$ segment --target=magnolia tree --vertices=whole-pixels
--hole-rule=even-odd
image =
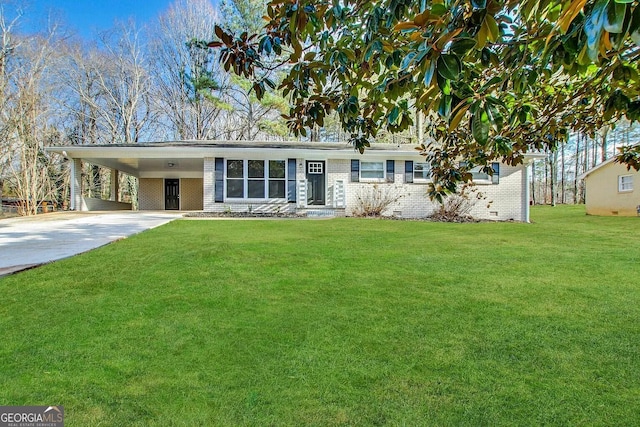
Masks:
[[[383,1],[339,0],[273,0],[266,4],[264,29],[259,34],[235,33],[216,26],[216,39],[207,45],[220,49],[220,60],[224,68],[249,79],[258,98],[275,86],[272,74],[285,71],[279,87],[290,102],[290,111],[285,116],[290,130],[297,135],[305,135],[307,130],[322,125],[329,114],[336,112],[354,147],[363,152],[381,129],[399,133],[415,123],[412,118],[425,116],[426,137],[419,149],[432,167],[431,197],[440,199],[456,189],[458,182],[470,179],[469,169],[482,165],[491,174],[490,161],[499,159],[511,164],[521,163],[526,152],[544,149],[555,150],[573,130],[593,134],[623,116],[632,121],[640,119],[640,79],[638,69],[640,54],[640,5],[634,0],[443,0],[427,1],[395,0]],[[640,169],[640,148],[624,148],[618,159]]]

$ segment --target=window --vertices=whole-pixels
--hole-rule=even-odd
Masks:
[[[498,162],[494,162],[489,165],[493,171],[493,176],[484,171],[484,166],[478,166],[468,171],[472,174],[472,181],[477,184],[499,184],[500,170],[500,165]],[[460,166],[463,167],[464,165],[463,161]]]
[[[308,162],[308,173],[311,174],[322,174],[323,172],[323,163],[321,162]]]
[[[286,165],[284,160],[270,160],[269,163],[269,193],[268,198],[284,198],[286,195],[286,174],[285,176]]]
[[[384,180],[385,176],[385,166],[383,161],[377,162],[372,162],[360,161],[360,180]]]
[[[226,198],[235,198],[262,199],[269,198],[286,198],[286,160],[227,160],[226,165]]]
[[[622,192],[633,191],[633,175],[623,175],[625,176],[620,176],[618,177],[618,181],[619,191]]]
[[[265,168],[264,161],[260,160],[248,160],[248,198],[265,198]]]
[[[228,160],[227,163],[226,178],[227,176],[227,197],[232,198],[244,198],[244,160]]]
[[[430,173],[430,163],[424,163],[414,162],[413,167],[413,174],[414,182],[422,182],[431,180]]]
[[[487,173],[482,171],[483,167],[479,166],[472,169],[471,168],[472,180],[475,181],[490,181],[490,175]]]

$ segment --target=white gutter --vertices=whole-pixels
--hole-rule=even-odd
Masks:
[[[524,211],[525,215],[524,220],[525,223],[530,223],[530,187],[529,183],[530,177],[530,168],[532,168],[533,161],[530,163],[525,165],[524,168],[524,198],[523,196],[524,202]]]

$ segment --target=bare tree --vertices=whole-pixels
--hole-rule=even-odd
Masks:
[[[150,56],[153,60],[151,67],[154,83],[154,94],[155,108],[159,111],[158,122],[165,128],[164,139],[175,138],[186,140],[215,139],[220,133],[216,127],[216,121],[223,110],[231,108],[221,100],[223,88],[227,86],[226,75],[222,70],[205,43],[214,37],[214,26],[218,18],[215,10],[207,0],[177,0],[159,19],[153,40],[150,46]]]
[[[11,190],[21,203],[22,213],[29,215],[36,214],[41,203],[47,200],[55,199],[57,194],[56,177],[57,172],[49,157],[44,151],[44,147],[58,137],[58,131],[51,123],[53,99],[56,89],[54,80],[50,78],[49,71],[55,64],[58,51],[55,28],[41,35],[25,36],[8,35],[9,39],[13,38],[16,42],[3,63],[5,84],[4,93],[3,126],[8,152],[9,183]],[[3,31],[7,30],[7,26],[3,26]]]
[[[8,66],[15,49],[19,47],[20,41],[15,39],[13,32],[16,25],[21,17],[21,13],[17,13],[13,18],[7,18],[4,7],[0,4],[0,215],[2,212],[2,201],[4,185],[12,158],[11,155],[12,151],[10,135],[13,124],[13,118],[10,113],[10,95],[9,91],[11,78]]]

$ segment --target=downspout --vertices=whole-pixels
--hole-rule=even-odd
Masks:
[[[524,183],[523,181],[524,189],[524,223],[530,223],[530,188],[529,184],[530,176],[529,172],[531,163],[527,163],[524,168]]]

